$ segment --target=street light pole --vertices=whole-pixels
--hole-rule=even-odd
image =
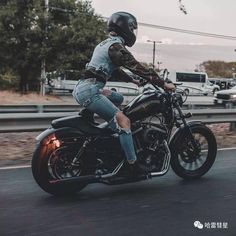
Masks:
[[[149,40],[146,41],[148,42],[152,42],[153,44],[153,64],[152,62],[153,66],[153,70],[155,67],[155,61],[156,47],[156,43],[163,43],[161,41]]]

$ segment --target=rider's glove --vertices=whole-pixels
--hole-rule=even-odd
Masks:
[[[165,81],[164,85],[164,89],[168,91],[174,91],[175,89],[175,85],[172,83],[166,83]]]

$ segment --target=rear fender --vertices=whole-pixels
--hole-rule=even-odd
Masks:
[[[83,133],[76,129],[68,127],[58,128],[60,129],[55,129],[51,127],[44,131],[36,137],[37,143],[38,144],[43,145],[47,145],[51,140],[55,139],[59,139],[73,137],[84,136],[84,133]]]
[[[169,142],[169,147],[171,151],[172,153],[172,151],[177,144],[177,142],[183,140],[183,139],[186,135],[187,134],[187,130],[188,128],[183,125],[177,129],[176,130],[172,136]],[[188,124],[189,127],[192,128],[198,126],[200,126],[205,125],[200,121],[189,121]]]

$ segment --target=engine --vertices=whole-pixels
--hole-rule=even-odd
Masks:
[[[167,130],[165,126],[160,124],[147,123],[147,124],[143,123],[141,127],[136,130],[136,133],[134,130],[134,137],[137,155],[139,162],[140,167],[144,169],[149,172],[156,172],[161,171],[163,164],[167,154],[166,141],[168,134]]]

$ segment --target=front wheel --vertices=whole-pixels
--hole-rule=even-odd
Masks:
[[[190,128],[194,139],[196,143],[197,148],[194,148],[191,141],[190,135],[183,136],[178,140],[176,142],[172,149],[171,166],[174,172],[179,176],[185,179],[195,179],[199,178],[209,171],[213,164],[215,160],[217,151],[217,145],[216,140],[214,135],[210,129],[204,125],[199,125]]]

